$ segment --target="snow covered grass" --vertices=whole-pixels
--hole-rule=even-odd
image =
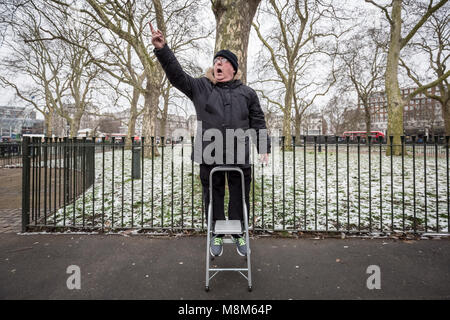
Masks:
[[[294,229],[328,231],[346,230],[399,231],[412,231],[415,225],[418,231],[437,232],[448,232],[447,165],[445,156],[437,159],[437,172],[435,157],[427,156],[425,177],[424,157],[416,154],[413,173],[413,158],[410,151],[404,158],[404,173],[402,177],[402,157],[393,157],[391,172],[391,157],[385,156],[384,148],[381,154],[381,177],[380,172],[380,155],[378,145],[373,146],[369,168],[369,154],[366,146],[361,146],[359,161],[355,146],[351,146],[348,160],[345,145],[340,145],[336,167],[335,145],[329,145],[326,158],[325,150],[315,153],[313,146],[295,148],[295,166],[293,151],[284,152],[284,169],[282,152],[274,152],[267,167],[256,162],[254,169],[254,185],[251,189],[250,200],[250,226],[271,230]],[[65,220],[63,208],[56,213],[56,225],[77,226],[115,228],[161,228],[168,229],[190,228],[201,229],[207,227],[202,212],[201,185],[199,177],[199,166],[195,163],[193,173],[190,159],[191,145],[184,145],[183,163],[181,155],[181,145],[175,145],[173,153],[170,146],[164,147],[164,159],[158,157],[154,160],[152,173],[152,159],[144,160],[143,179],[131,179],[131,151],[124,151],[124,171],[122,175],[122,153],[120,149],[115,150],[113,167],[112,151],[95,154],[95,183],[73,204],[66,206]],[[52,214],[47,222],[50,226],[54,223]]]
[[[306,162],[304,158],[304,150],[296,150],[295,159],[295,182],[294,177],[293,152],[285,152],[284,225],[283,221],[283,201],[276,201],[272,208],[271,193],[273,189],[275,199],[283,199],[283,180],[276,174],[272,188],[272,180],[264,177],[264,208],[270,213],[263,215],[270,228],[274,225],[275,229],[292,228],[295,219],[296,226],[308,230],[328,230],[337,230],[339,221],[339,230],[369,230],[370,226],[373,231],[404,230],[412,230],[416,221],[416,230],[425,230],[425,224],[428,231],[436,229],[436,213],[439,208],[439,231],[448,231],[447,209],[447,183],[445,158],[438,159],[438,195],[436,199],[436,173],[435,158],[427,158],[426,191],[425,194],[424,157],[415,157],[415,178],[413,172],[413,155],[404,156],[404,174],[402,178],[402,157],[392,157],[392,172],[390,162],[391,158],[386,156],[383,149],[381,157],[382,165],[380,178],[380,156],[378,147],[372,147],[369,171],[369,154],[366,147],[362,147],[359,161],[355,146],[350,147],[348,162],[345,146],[339,146],[337,173],[336,172],[336,153],[333,145],[329,147],[326,160],[324,151],[315,155],[312,149],[306,150]],[[426,202],[427,218],[425,221],[425,200]],[[262,222],[262,216],[255,218]],[[295,211],[294,208],[294,188],[295,190]],[[414,199],[415,201],[415,219],[414,216]],[[393,180],[391,185],[391,171]]]

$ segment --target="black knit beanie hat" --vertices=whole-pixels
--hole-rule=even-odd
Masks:
[[[232,52],[228,50],[221,50],[215,54],[214,59],[215,59],[220,56],[226,58],[232,65],[235,72],[237,72],[238,66],[238,60],[236,55]]]

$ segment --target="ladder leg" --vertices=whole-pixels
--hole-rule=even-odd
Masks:
[[[207,237],[206,256],[206,277],[205,290],[209,292],[209,284],[210,276],[209,278],[210,260],[210,245],[211,235],[212,205],[212,201],[210,201],[208,208],[208,214],[207,233]]]
[[[247,275],[248,283],[248,290],[251,291],[252,289],[251,267],[251,253],[249,237],[248,215],[246,203],[245,198],[245,181],[243,172],[240,170],[241,175],[242,191],[243,214],[245,233],[245,237],[247,248],[247,265],[248,271]]]
[[[245,218],[244,224],[245,228],[245,234],[247,249],[247,257],[248,279],[248,288],[250,292],[252,289],[251,267],[251,253],[249,237],[248,223],[246,219]],[[246,218],[247,216],[247,209],[245,203],[245,199],[244,202],[244,217]]]

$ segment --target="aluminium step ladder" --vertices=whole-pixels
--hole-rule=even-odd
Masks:
[[[209,281],[218,273],[224,271],[232,271],[239,272],[242,276],[248,280],[248,291],[252,291],[251,268],[251,260],[250,258],[251,254],[248,227],[248,214],[245,199],[245,190],[244,175],[242,171],[239,167],[220,166],[212,169],[210,173],[209,185],[210,199],[208,210],[207,245],[206,252],[206,281],[205,290],[209,292]],[[242,185],[242,200],[243,210],[244,230],[242,230],[242,224],[240,220],[216,220],[213,232],[212,227],[212,212],[213,204],[212,181],[213,174],[219,171],[235,171],[240,173]],[[240,234],[245,233],[245,237],[247,248],[247,254],[246,258],[247,264],[247,268],[210,268],[210,261],[215,258],[210,256],[210,242],[212,234],[222,234],[227,235]],[[224,244],[235,243],[230,239],[224,239]],[[211,277],[210,272],[215,272]],[[247,276],[243,273],[243,272],[247,272]]]

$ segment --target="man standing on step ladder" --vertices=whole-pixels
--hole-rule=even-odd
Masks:
[[[249,135],[256,144],[261,162],[267,165],[270,151],[270,141],[267,134],[265,118],[255,91],[241,82],[241,72],[238,68],[238,57],[229,50],[220,50],[213,57],[213,67],[207,70],[205,77],[194,78],[184,72],[172,51],[168,46],[161,31],[154,29],[150,23],[155,54],[172,85],[186,95],[194,104],[197,116],[197,132],[192,159],[200,165],[200,175],[206,212],[208,212],[209,200],[209,182],[211,169],[219,165],[228,165],[240,167],[244,174],[245,188],[245,199],[247,207],[247,212],[250,212],[249,198],[251,175]],[[213,221],[225,219],[224,209],[225,175],[227,179],[230,197],[228,209],[228,216],[230,220],[243,220],[241,175],[237,172],[218,172],[213,175]],[[223,235],[217,233],[211,240],[210,253],[214,256],[220,256],[223,251]],[[245,238],[241,235],[233,235],[238,253],[242,256],[247,256],[247,246]]]

